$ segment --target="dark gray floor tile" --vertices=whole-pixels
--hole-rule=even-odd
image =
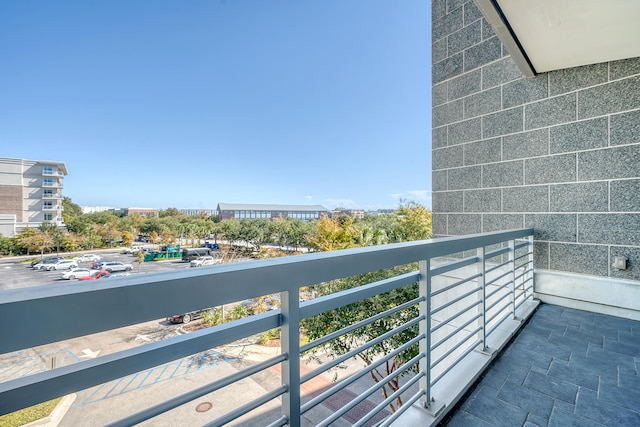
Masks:
[[[608,327],[614,327],[620,330],[624,330],[631,331],[633,327],[638,327],[638,322],[632,320],[615,317],[611,316],[601,315],[599,323]]]
[[[604,361],[579,355],[572,355],[568,366],[581,372],[589,373],[605,378],[610,381],[616,381],[618,374],[618,365],[614,362]]]
[[[573,413],[567,412],[561,409],[555,408],[554,409],[549,420],[548,427],[603,427],[604,425],[585,418],[579,416]]]
[[[612,351],[636,357],[640,357],[640,342],[625,342],[613,341],[607,338],[604,341],[604,350]]]
[[[568,413],[575,413],[575,405],[561,400],[556,399],[554,403],[554,410],[557,409],[561,410]],[[577,394],[576,392],[576,396],[577,398]]]
[[[578,392],[578,386],[572,383],[566,382],[551,378],[545,374],[540,373],[532,370],[523,384],[532,389],[545,394],[555,399],[558,399],[571,404],[575,404],[575,400]]]
[[[574,328],[568,328],[563,336],[577,341],[575,342],[586,342],[592,344],[598,345],[602,348],[604,337],[601,331],[590,331],[582,330]]]
[[[590,346],[587,354],[587,358],[598,362],[603,362],[607,364],[612,365],[625,370],[635,370],[635,360],[633,356],[600,348],[597,348]]]
[[[535,318],[531,321],[531,325],[535,327],[535,328],[539,328],[544,330],[553,331],[562,334],[567,328],[566,324],[560,321],[554,321],[550,319]]]
[[[547,426],[549,420],[548,417],[544,417],[536,414],[533,414],[529,413],[527,417],[525,425],[530,424],[528,425],[535,426],[543,427]]]
[[[503,386],[497,396],[497,398],[520,408],[529,413],[533,413],[547,417],[550,415],[554,403],[552,398],[536,390],[507,381]]]
[[[599,324],[593,324],[583,323],[579,329],[582,332],[589,333],[600,334],[605,337],[608,337],[612,339],[617,339],[619,334],[619,329]]]
[[[640,390],[640,376],[631,372],[631,371],[620,370],[618,379],[618,383],[617,385],[621,388],[629,390],[633,390],[635,391]]]
[[[497,392],[502,386],[508,377],[508,373],[494,369],[490,369],[488,373],[483,376],[481,384],[485,386],[491,387],[495,389],[497,395]]]
[[[548,340],[551,344],[560,346],[569,347],[571,348],[573,352],[576,351],[586,354],[587,350],[588,343],[586,340],[574,337],[552,333],[551,333]]]
[[[479,393],[477,397],[471,402],[466,411],[475,416],[495,426],[511,427],[515,425],[522,425],[526,418],[527,412],[522,409],[502,401],[502,400],[491,397],[483,393]]]
[[[593,373],[581,371],[570,367],[566,364],[562,363],[558,363],[555,359],[552,363],[548,373],[549,376],[566,382],[573,383],[580,386],[586,387],[592,390],[597,390],[599,382],[599,377]]]
[[[451,427],[490,427],[493,425],[486,422],[481,419],[474,416],[465,411],[458,411],[446,424],[446,426]]]
[[[556,344],[541,340],[536,345],[532,347],[532,350],[550,355],[555,359],[559,359],[563,360],[568,361],[572,353],[572,348],[568,345],[562,343]]]
[[[582,388],[578,394],[577,402],[575,412],[578,415],[608,426],[636,426],[640,425],[640,413],[629,410],[623,407],[606,403],[597,399],[591,391],[587,390],[583,392]]]
[[[515,383],[522,384],[524,381],[531,368],[531,364],[524,360],[511,358],[500,358],[491,368],[508,375],[507,379]]]
[[[602,383],[599,390],[598,399],[606,404],[618,405],[636,412],[640,411],[640,390],[631,390],[622,388],[606,383]]]

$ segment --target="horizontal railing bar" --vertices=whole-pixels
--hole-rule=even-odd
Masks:
[[[281,427],[286,425],[289,424],[289,420],[287,416],[286,415],[282,415],[279,419],[268,425],[267,427]]]
[[[513,283],[512,281],[509,281],[501,285],[495,285],[491,284],[489,285],[498,286],[490,292],[486,294],[486,300],[488,300],[489,299],[502,290],[506,287]]]
[[[387,427],[391,426],[394,422],[416,402],[423,396],[427,393],[421,389],[409,399],[399,408],[386,419],[385,419],[383,423],[378,426],[380,427]]]
[[[485,252],[485,260],[493,258],[497,256],[505,254],[510,252],[511,249],[507,246],[504,247]]]
[[[516,257],[514,257],[514,261],[516,261],[523,258],[533,255],[533,252],[529,251],[531,252],[528,252]]]
[[[494,271],[504,267],[508,265],[508,264],[512,261],[508,260],[489,269],[485,270],[485,274],[489,275],[488,274],[493,272]]]
[[[476,347],[482,344],[482,340],[476,340],[473,344],[468,347],[463,353],[456,358],[453,363],[452,363],[435,378],[431,381],[432,388],[438,382],[463,359],[469,354],[474,351]]]
[[[426,374],[421,372],[410,379],[410,380],[389,396],[383,401],[370,411],[356,423],[352,427],[360,427],[364,426],[367,422],[390,404],[400,396],[400,395],[408,390]]]
[[[443,274],[450,271],[465,267],[465,266],[472,265],[479,261],[479,259],[476,255],[472,257],[469,257],[458,260],[453,261],[435,266],[430,269],[429,274],[433,277]]]
[[[472,337],[484,328],[480,326],[474,330],[469,333],[465,338],[461,340],[455,345],[438,358],[437,360],[432,363],[431,367],[433,368],[446,359],[448,356],[459,348]]]
[[[300,303],[300,314],[301,318],[307,318],[356,302],[418,282],[420,279],[420,273],[415,271],[354,288],[321,297]]]
[[[519,248],[530,246],[530,242],[528,241],[521,241],[514,244],[514,250],[521,249]]]
[[[531,264],[534,262],[531,260],[529,260],[521,264],[515,266],[514,269],[517,270],[526,266],[529,264]]]
[[[450,285],[444,286],[446,287],[431,292],[431,296],[432,298],[441,294],[457,287],[461,285],[469,282],[473,280],[482,276],[482,273],[476,273],[476,274],[460,280]]]
[[[431,346],[432,351],[436,349],[441,345],[448,341],[451,338],[457,334],[466,327],[473,322],[480,318],[482,318],[482,314],[480,313],[470,319],[466,322],[455,329],[446,336],[444,337],[439,341]]]
[[[455,319],[465,314],[471,310],[471,308],[481,305],[483,301],[475,301],[455,313],[448,318],[439,322],[437,325],[431,328],[431,333],[433,333],[445,326],[446,326]],[[436,320],[431,320],[434,321]]]
[[[281,385],[281,386],[235,409],[216,419],[211,422],[203,425],[206,427],[220,427],[261,406],[270,401],[284,394],[288,391],[288,387],[285,385]]]
[[[413,306],[424,300],[424,297],[420,297],[415,299],[381,313],[380,313],[356,323],[348,326],[337,331],[335,331],[300,347],[300,353],[304,353],[310,350],[334,339],[347,333],[351,332],[369,324]]]
[[[468,297],[481,290],[482,290],[482,287],[477,287],[444,304],[434,309],[432,309],[431,314],[436,314],[444,309],[445,309],[459,301]]]
[[[506,262],[496,266],[495,267],[485,271],[485,275],[487,275],[500,268],[507,266],[510,262],[511,261],[506,261]],[[493,281],[497,280],[507,274],[511,273],[510,269],[501,275],[495,278],[491,279],[491,281]]]
[[[485,308],[485,309],[487,313],[497,305],[503,300],[506,298],[510,297],[511,293],[506,293],[506,294],[502,296],[495,301],[491,304]]]
[[[419,316],[390,331],[389,331],[362,345],[334,359],[311,371],[306,374],[301,376],[300,382],[303,383],[309,380],[331,368],[336,366],[345,361],[355,356],[362,351],[374,346],[387,339],[413,326],[423,319],[424,321],[424,316]]]
[[[487,331],[486,335],[488,336],[495,331],[500,324],[507,318],[511,315],[514,314],[510,311],[509,311],[503,315],[503,317],[490,328]],[[491,322],[486,322],[489,323]]]
[[[317,425],[319,427],[326,427],[341,417],[366,399],[372,394],[381,389],[385,385],[408,369],[415,365],[421,358],[427,356],[423,353],[419,353],[401,366],[398,370],[386,376],[363,392],[349,402]]]
[[[175,408],[205,395],[211,393],[271,367],[288,359],[286,354],[281,354],[274,357],[255,364],[240,371],[235,372],[223,378],[170,399],[159,404],[138,412],[108,425],[108,427],[121,427],[135,425]]]
[[[0,413],[7,413],[67,394],[88,388],[190,355],[268,330],[281,326],[281,315],[274,311],[252,316],[229,323],[201,330],[112,354],[24,377],[0,383]]]
[[[491,324],[495,318],[499,316],[507,310],[506,314],[508,315],[513,313],[511,309],[510,310],[511,303],[510,301],[505,304],[498,310],[489,318],[487,319],[486,324],[487,325]],[[499,323],[505,319],[501,319]]]
[[[516,308],[518,308],[527,301],[527,300],[532,299],[532,295],[528,295],[530,296],[525,296],[525,298],[520,299],[516,301],[516,305],[515,303]],[[525,293],[524,291],[523,293],[519,295],[521,295]]]
[[[516,281],[522,277],[529,274],[533,270],[527,269],[529,270],[526,270],[522,273],[518,275],[515,276],[515,279]]]
[[[322,403],[325,399],[346,387],[378,367],[387,361],[392,359],[402,352],[408,349],[412,346],[418,344],[421,339],[424,339],[424,335],[418,335],[409,341],[383,357],[368,365],[359,371],[349,376],[332,387],[301,406],[301,413],[304,413],[316,406],[317,404]]]

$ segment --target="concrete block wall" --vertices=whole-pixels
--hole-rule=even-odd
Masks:
[[[547,73],[525,79],[473,1],[457,0],[432,0],[432,86],[433,220],[434,237],[526,227],[535,227],[535,268],[623,279],[640,280],[640,58],[597,64]],[[627,270],[615,270],[612,266],[615,255],[629,258]]]

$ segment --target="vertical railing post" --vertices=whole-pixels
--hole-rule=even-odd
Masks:
[[[478,337],[482,342],[482,351],[487,351],[486,338],[487,323],[486,300],[486,275],[485,254],[486,248],[483,246],[477,249],[478,263],[477,267],[479,275],[478,282],[480,286],[478,293],[478,298],[483,302],[479,306],[482,311],[482,317],[480,318],[482,322],[482,328],[478,333]]]
[[[425,317],[419,323],[419,333],[422,338],[419,342],[419,349],[421,353],[425,354],[425,357],[421,358],[419,362],[419,366],[420,372],[426,373],[419,381],[421,389],[425,391],[425,395],[422,403],[425,408],[429,407],[431,400],[431,350],[430,352],[431,342],[430,330],[431,328],[431,318],[430,314],[431,306],[431,300],[430,296],[431,290],[431,278],[429,274],[430,266],[430,259],[419,261],[420,280],[419,281],[419,296],[424,299],[419,303],[419,315]]]
[[[509,247],[508,260],[508,268],[510,269],[510,273],[509,277],[511,282],[510,291],[511,306],[512,314],[514,321],[516,318],[516,282],[515,259],[515,240],[511,239],[508,243]]]
[[[301,404],[300,381],[300,332],[299,289],[295,288],[281,294],[282,325],[281,330],[281,350],[288,355],[287,359],[282,363],[282,383],[288,387],[288,391],[283,395],[282,404],[282,409],[283,413],[288,419],[288,425],[294,427],[300,427],[300,420],[301,416],[300,409]]]
[[[531,294],[532,298],[535,290],[535,285],[534,262],[534,234],[527,236],[528,244],[528,249],[529,255],[528,259],[529,263],[527,267],[530,271],[529,275],[531,279],[531,287],[532,291]],[[525,286],[525,292],[524,297],[527,298],[526,289],[527,284]]]

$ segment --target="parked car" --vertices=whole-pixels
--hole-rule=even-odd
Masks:
[[[46,257],[42,259],[38,260],[35,260],[31,262],[30,266],[33,267],[37,264],[48,263],[53,262],[64,259],[64,257],[58,256],[53,256],[49,257]]]
[[[110,273],[116,271],[131,271],[134,267],[130,264],[126,264],[121,262],[113,261],[108,261],[100,264],[100,269],[106,271]]]
[[[62,279],[71,280],[78,279],[84,277],[90,276],[96,273],[97,273],[97,271],[86,268],[74,268],[62,274]]]
[[[62,259],[64,260],[59,260],[52,263],[43,264],[42,269],[47,271],[56,270],[60,270],[77,268],[78,266],[77,261],[70,259]]]
[[[167,320],[174,324],[181,323],[186,324],[194,320],[202,318],[202,315],[212,309],[208,308],[206,309],[198,310],[183,314],[175,315],[167,318]]]
[[[111,274],[108,271],[104,270],[100,270],[95,273],[95,274],[78,278],[78,280],[82,281],[95,280],[105,277],[107,277]]]
[[[135,245],[128,248],[125,248],[123,251],[124,254],[135,254],[139,252],[139,251],[143,251],[146,249],[141,245]]]
[[[97,261],[101,259],[101,256],[94,254],[84,254],[75,258],[74,258],[78,263],[83,262],[93,262]]]
[[[200,257],[195,259],[190,262],[190,267],[199,267],[217,264],[221,262],[221,258],[215,258],[211,256],[202,256]]]

